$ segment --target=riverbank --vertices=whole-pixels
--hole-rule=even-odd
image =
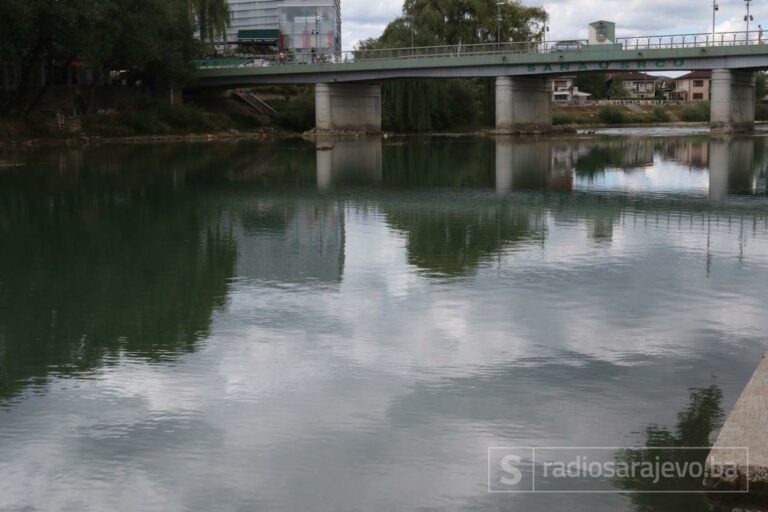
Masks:
[[[66,146],[70,147],[107,144],[154,144],[182,142],[215,142],[239,140],[271,141],[293,139],[303,139],[313,141],[319,144],[329,140],[365,138],[370,135],[362,132],[346,131],[319,133],[313,130],[301,133],[270,126],[249,130],[239,130],[234,128],[196,133],[180,133],[113,136],[93,135],[85,133],[76,133],[48,134],[44,136],[27,136],[11,138],[0,138],[0,149],[52,147]],[[500,132],[492,128],[455,131],[446,131],[423,133],[404,133],[384,132],[380,135],[384,138],[403,137],[452,137],[456,138],[475,137],[565,135],[620,134],[627,130],[660,130],[671,129],[677,132],[706,133],[709,127],[709,122],[686,122],[678,121],[662,123],[626,123],[620,124],[598,123],[554,125],[550,131],[533,133],[523,132]],[[768,122],[755,122],[756,126],[767,126]]]
[[[81,146],[103,144],[155,144],[179,142],[217,142],[233,140],[273,140],[295,138],[301,138],[301,134],[272,129],[264,129],[259,131],[243,132],[233,130],[221,132],[197,134],[153,135],[117,137],[108,137],[81,135],[75,137],[59,138],[32,138],[17,140],[0,140],[0,149],[76,146]]]

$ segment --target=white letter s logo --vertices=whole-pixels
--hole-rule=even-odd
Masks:
[[[501,459],[500,463],[503,471],[510,474],[511,478],[504,476],[499,477],[502,484],[511,486],[519,484],[522,479],[522,474],[518,468],[513,464],[519,464],[521,461],[521,457],[514,455],[507,455]]]

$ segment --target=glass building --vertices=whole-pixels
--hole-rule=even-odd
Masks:
[[[332,59],[339,58],[341,50],[341,23],[340,0],[228,0],[232,14],[232,25],[228,34],[228,41],[237,41],[244,31],[263,30],[279,30],[279,40],[276,45],[291,58],[303,62],[309,62],[315,59]]]

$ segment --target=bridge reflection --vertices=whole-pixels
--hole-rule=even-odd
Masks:
[[[766,191],[766,139],[712,139],[708,137],[652,138],[604,138],[568,137],[531,139],[339,140],[327,149],[304,143],[147,146],[139,154],[131,147],[5,154],[0,159],[10,165],[0,170],[0,402],[10,400],[30,384],[44,383],[52,367],[60,376],[85,374],[126,356],[159,364],[196,349],[209,333],[216,311],[225,306],[233,281],[257,286],[282,285],[339,289],[351,262],[367,258],[368,242],[385,240],[390,250],[404,250],[403,261],[426,276],[469,277],[485,268],[515,265],[517,255],[539,258],[565,251],[624,251],[630,243],[646,243],[648,226],[684,237],[701,256],[700,276],[717,272],[716,247],[738,240],[738,262],[766,250],[759,244],[768,230],[765,201]]]

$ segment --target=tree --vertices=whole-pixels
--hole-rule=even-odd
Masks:
[[[766,85],[766,76],[765,72],[756,72],[756,96],[758,103],[762,102],[768,92],[768,88]]]
[[[498,28],[503,42],[540,40],[547,14],[543,9],[523,6],[517,1],[504,2],[500,6],[502,18],[499,28],[496,0],[406,0],[402,15],[388,24],[380,37],[363,41],[357,47],[358,51],[409,47],[413,44],[420,46],[496,43]],[[493,87],[490,79],[465,79],[448,81],[426,80],[402,80],[385,83],[383,90],[384,111],[390,114],[383,119],[385,129],[419,132],[469,126],[479,121],[488,122],[493,118]]]
[[[624,81],[619,77],[615,77],[610,80],[607,90],[607,96],[612,99],[626,97],[628,94],[628,92],[624,85]]]
[[[606,97],[607,89],[606,83],[607,77],[605,73],[599,72],[591,72],[578,74],[573,83],[574,87],[578,87],[579,91],[591,94],[593,99],[601,99]]]
[[[226,34],[226,30],[231,26],[231,12],[227,0],[189,0],[190,6],[190,11],[197,22],[197,27],[202,41],[207,42],[212,42]]]
[[[57,77],[56,73],[63,73],[76,61],[91,69],[97,78],[102,77],[110,70],[126,70],[150,85],[183,83],[190,75],[190,63],[195,51],[194,26],[186,0],[3,0],[0,4],[0,60],[10,68],[18,70],[19,82],[13,104],[16,113],[28,113],[38,104]]]
[[[498,7],[496,0],[456,0],[448,2],[441,0],[405,0],[402,18],[412,21],[415,32],[424,34],[425,38],[431,38],[433,43],[437,45],[441,44],[452,45],[458,44],[497,43],[497,33],[500,27],[502,42],[536,40],[540,38],[543,25],[547,18],[546,12],[541,8],[524,6],[516,1],[503,2]],[[497,16],[500,10],[501,16],[501,27]]]

